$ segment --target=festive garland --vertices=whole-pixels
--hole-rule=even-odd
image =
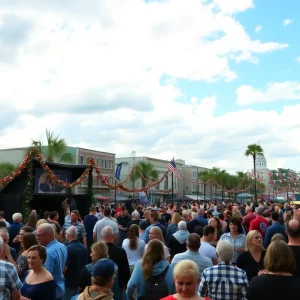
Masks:
[[[54,174],[47,164],[44,160],[42,156],[36,148],[30,151],[21,164],[17,169],[8,176],[7,176],[2,179],[0,177],[0,186],[4,185],[3,184],[11,182],[15,177],[20,175],[24,169],[28,167],[30,160],[32,164],[32,159],[37,159],[44,170],[50,177],[54,183],[65,188],[70,189],[81,184],[89,175],[90,171],[94,168],[99,179],[108,187],[115,190],[121,190],[132,193],[133,192],[141,192],[146,191],[150,188],[158,185],[165,179],[169,172],[168,169],[163,176],[159,180],[152,182],[147,179],[147,186],[140,188],[129,189],[124,186],[124,182],[130,178],[134,171],[134,169],[132,169],[128,177],[122,182],[120,182],[115,185],[110,184],[107,180],[101,173],[98,167],[93,159],[89,160],[84,171],[80,177],[71,183],[60,180],[60,178]],[[32,198],[33,184],[33,179],[32,166],[28,173],[30,177],[28,183],[25,196],[25,200],[30,202]],[[224,192],[236,193],[240,192],[245,191],[250,188],[252,184],[250,186],[244,189],[237,189],[237,187],[233,189],[227,190],[224,189]],[[202,184],[207,184],[211,182],[215,184],[220,190],[224,188],[213,178],[211,178],[205,182],[202,182]],[[247,175],[252,177],[252,174]],[[89,194],[92,195],[92,194],[89,190]],[[237,185],[240,186],[241,184]]]
[[[30,152],[25,158],[18,168],[9,175],[3,178],[0,178],[0,187],[1,187],[5,184],[10,183],[13,179],[21,174],[28,166],[32,152]]]
[[[26,188],[25,193],[22,198],[22,212],[24,217],[26,218],[30,213],[30,203],[33,199],[33,186],[34,182],[33,167],[33,160],[31,157],[28,164],[28,173],[27,184]]]
[[[168,174],[169,170],[159,180],[139,189],[129,189],[124,186],[122,181],[115,185],[108,183],[106,178],[102,175],[98,167],[93,159],[89,160],[84,171],[80,177],[71,183],[66,182],[59,179],[59,177],[55,175],[47,164],[44,160],[38,149],[34,148],[34,149],[30,151],[21,164],[17,169],[8,176],[0,179],[0,186],[7,183],[11,182],[14,178],[20,175],[28,166],[31,159],[37,159],[44,170],[50,177],[53,183],[63,187],[69,189],[76,186],[81,184],[85,180],[89,174],[90,170],[94,168],[98,176],[103,183],[111,189],[122,190],[129,192],[139,192],[146,191],[150,188],[155,186],[161,183]],[[31,196],[29,193],[29,187],[27,186],[25,197],[28,201],[31,201]],[[33,174],[31,174],[31,180],[28,181],[33,185]]]

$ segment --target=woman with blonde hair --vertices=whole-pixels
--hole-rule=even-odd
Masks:
[[[174,280],[175,286],[177,293],[166,297],[160,300],[183,300],[187,299],[200,300],[205,300],[203,299],[210,300],[206,296],[205,298],[198,296],[196,291],[200,281],[199,267],[194,261],[190,260],[181,260],[175,267],[173,273]]]
[[[130,269],[131,274],[133,270],[136,263],[142,258],[144,251],[145,246],[145,242],[143,240],[139,239],[139,226],[135,224],[132,224],[129,228],[128,232],[128,236],[129,237],[124,240],[123,239],[122,247],[126,252]]]
[[[178,223],[183,220],[179,213],[175,211],[170,222],[167,228],[166,234],[165,241],[168,241],[171,235],[172,236],[178,229]]]
[[[92,261],[92,263],[86,265],[82,270],[80,274],[80,290],[83,291],[86,287],[91,285],[92,270],[96,262],[100,259],[109,257],[108,252],[108,248],[106,244],[102,241],[97,241],[99,242],[94,243],[91,248],[91,254],[90,254]]]
[[[158,240],[150,240],[146,251],[141,261],[137,263],[134,269],[131,277],[128,283],[126,292],[128,300],[134,300],[134,292],[136,289],[137,299],[145,298],[150,295],[156,299],[160,299],[168,295],[172,292],[174,286],[173,281],[173,269],[165,259],[164,256],[164,252],[163,243]],[[155,291],[147,288],[146,282],[153,278],[154,275],[158,280],[164,280],[166,284],[167,289],[163,295],[154,295]]]
[[[36,229],[38,229],[38,228],[41,224],[48,223],[45,219],[41,219],[37,221],[36,225]]]
[[[248,232],[248,234],[246,238],[246,242],[245,251],[239,254],[236,262],[236,266],[245,271],[247,275],[249,281],[254,277],[258,275],[259,271],[264,269],[264,263],[265,251],[263,247],[263,243],[262,236],[259,231],[253,230]]]
[[[149,240],[154,240],[156,239],[162,242],[163,243],[164,257],[170,264],[170,253],[167,247],[164,243],[163,235],[161,229],[157,226],[153,226],[150,230],[149,236]],[[148,245],[146,243],[144,251],[146,252]]]
[[[289,246],[283,241],[274,241],[268,247],[264,261],[265,271],[259,276],[257,276],[251,280],[247,293],[247,300],[261,300],[265,299],[280,300],[284,299],[295,300],[299,300],[300,290],[300,278],[292,275],[296,268],[296,264],[293,252]]]

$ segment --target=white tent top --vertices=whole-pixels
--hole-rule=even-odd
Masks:
[[[197,198],[197,195],[183,195],[186,197],[190,198],[192,200],[196,200],[194,201],[199,200],[204,200],[204,197],[202,196],[198,196]]]

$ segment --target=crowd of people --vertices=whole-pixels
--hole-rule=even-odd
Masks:
[[[92,206],[88,215],[81,218],[79,210],[66,210],[66,215],[61,218],[57,211],[45,212],[41,219],[33,209],[23,225],[23,216],[17,212],[13,214],[11,225],[6,221],[4,212],[0,212],[0,299],[44,300],[90,300],[94,299],[111,300],[156,300],[160,299],[195,300],[206,299],[221,300],[300,299],[300,209],[294,205],[261,202],[243,204],[230,202],[217,203],[213,201],[202,203],[196,202],[147,206],[141,205],[126,207],[119,205],[115,208],[108,205],[99,208]],[[62,225],[58,222],[63,219]]]

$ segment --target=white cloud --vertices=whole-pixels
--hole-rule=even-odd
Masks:
[[[286,19],[284,20],[283,21],[283,25],[286,26],[290,25],[294,20],[292,19]]]
[[[6,14],[14,14],[14,20],[28,20],[29,28],[25,36],[10,53],[10,60],[3,57],[0,63],[0,80],[1,84],[0,103],[7,111],[16,113],[12,117],[0,120],[1,128],[0,135],[1,145],[16,146],[27,146],[32,139],[41,138],[48,127],[67,139],[68,143],[115,153],[119,156],[128,156],[134,148],[138,155],[149,155],[168,159],[174,155],[209,167],[220,164],[230,170],[247,169],[252,165],[243,155],[245,148],[250,142],[276,139],[283,143],[287,142],[284,135],[291,128],[296,126],[292,119],[288,126],[282,118],[291,118],[300,108],[286,109],[281,115],[274,112],[258,112],[246,109],[235,112],[216,115],[218,105],[223,101],[210,94],[201,99],[192,96],[180,87],[180,78],[187,82],[200,82],[231,81],[237,78],[234,62],[246,62],[258,63],[257,56],[288,47],[275,41],[252,40],[241,23],[235,18],[235,14],[254,7],[252,0],[228,0],[202,1],[194,0],[152,1],[148,4],[141,0],[120,1],[116,0],[57,1],[43,1],[38,7],[35,0],[19,1],[0,1],[0,11]],[[295,138],[290,146],[298,151],[298,143]],[[274,128],[273,120],[281,125]],[[271,149],[272,142],[268,142],[267,150]],[[5,35],[13,40],[14,35]],[[2,29],[0,39],[6,29]],[[0,13],[0,26],[3,17]]]
[[[255,27],[255,32],[257,32],[257,33],[262,31],[263,27],[262,25],[259,25]]]
[[[236,101],[238,105],[249,105],[254,103],[258,103],[271,102],[279,100],[300,100],[300,82],[290,81],[284,82],[272,82],[268,84],[266,90],[264,91],[256,89],[248,85],[244,85],[240,87],[236,90],[237,97],[237,101]]]
[[[220,9],[222,13],[231,14],[244,11],[250,8],[254,8],[254,5],[253,0],[229,0],[231,1],[225,0],[214,0],[213,3],[214,4]]]
[[[196,104],[198,101],[197,97],[192,97],[190,100],[190,101],[192,104]]]
[[[299,55],[296,59],[297,62],[300,62],[300,57]]]

